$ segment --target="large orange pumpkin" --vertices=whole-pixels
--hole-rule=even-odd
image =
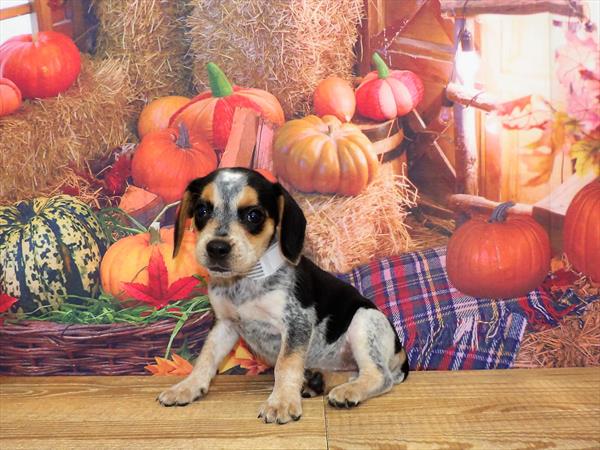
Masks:
[[[549,238],[545,230],[531,217],[519,215],[507,215],[507,210],[515,204],[509,201],[500,205],[493,212],[489,220],[483,217],[474,217],[457,229],[449,241],[446,260],[448,276],[454,286],[466,294],[478,297],[509,298],[526,294],[542,283],[549,270],[551,253]]]
[[[168,128],[170,120],[173,114],[190,101],[189,98],[181,96],[166,96],[154,100],[146,105],[143,109],[138,120],[138,134],[141,140],[148,132],[162,130]]]
[[[153,251],[158,250],[162,254],[168,273],[168,283],[171,284],[180,278],[196,275],[208,276],[206,270],[196,262],[194,251],[195,247],[195,233],[189,229],[185,231],[181,247],[176,258],[172,258],[174,245],[174,228],[163,228],[159,230],[151,227],[149,232],[130,236],[121,239],[109,247],[102,260],[100,267],[101,283],[104,291],[122,300],[126,298],[122,283],[131,282],[148,284],[148,274],[147,267]]]
[[[181,199],[187,186],[193,179],[204,176],[217,168],[217,157],[215,152],[204,139],[195,134],[189,134],[185,124],[180,124],[179,130],[171,128],[164,130],[151,132],[144,137],[135,152],[132,162],[132,175],[134,184],[161,196],[167,202],[173,202]]]
[[[68,89],[75,81],[80,71],[81,65],[80,53],[71,38],[61,33],[50,31],[16,36],[3,43],[0,47],[0,76],[8,78],[18,86],[24,98],[41,98],[52,97]]]
[[[600,178],[582,188],[573,199],[567,210],[564,223],[564,252],[575,269],[587,275],[596,283],[600,283]]]
[[[373,53],[373,61],[377,70],[366,75],[356,90],[356,103],[358,111],[362,116],[378,121],[382,121],[405,115],[417,106],[423,98],[424,86],[420,78],[413,72],[406,70],[390,70],[378,53]]]
[[[356,195],[366,187],[376,176],[379,164],[372,144],[356,125],[342,122],[334,116],[326,115],[322,119],[312,114],[304,118],[290,121],[276,131],[273,149],[273,162],[276,175],[289,183],[297,189],[306,192],[337,193],[344,195]]]
[[[313,95],[313,107],[315,112],[318,116],[333,115],[344,122],[349,122],[354,115],[356,106],[355,94],[353,89],[349,82],[338,77],[330,77],[321,81],[317,86]]]
[[[22,98],[21,93],[18,87],[10,80],[6,78],[0,78],[0,117],[3,116],[8,115],[19,109],[22,103]]]
[[[264,90],[232,86],[220,68],[215,63],[208,63],[207,68],[210,86],[210,90],[200,94],[174,114],[171,120],[171,126],[176,126],[181,123],[185,123],[190,130],[201,134],[216,149],[221,151],[225,149],[231,130],[235,108],[240,107],[252,109],[260,113],[263,117],[276,125],[284,124],[284,114],[280,104],[274,96]]]

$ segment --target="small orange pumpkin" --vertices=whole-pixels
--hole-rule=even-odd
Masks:
[[[141,140],[148,132],[162,130],[168,128],[171,116],[183,106],[190,102],[189,98],[181,96],[166,96],[154,100],[146,105],[143,109],[138,120],[138,134]]]
[[[600,283],[600,178],[593,181],[580,190],[573,199],[567,210],[564,222],[564,252],[575,269],[587,275],[596,283]]]
[[[356,102],[354,91],[349,82],[338,77],[330,77],[321,81],[316,88],[313,97],[313,107],[315,112],[318,116],[333,115],[344,122],[349,122],[355,114]]]
[[[217,168],[217,155],[207,142],[197,135],[190,135],[185,125],[181,123],[179,130],[171,128],[164,130],[151,132],[144,137],[135,152],[132,162],[132,177],[136,185],[159,195],[167,202],[172,202],[181,199],[187,186],[193,179],[204,176]]]
[[[0,78],[0,117],[10,114],[18,110],[22,103],[22,97],[19,88],[10,80],[6,78]]]
[[[216,64],[208,63],[207,68],[210,90],[202,93],[195,97],[186,105],[176,112],[171,119],[171,126],[176,126],[184,122],[190,131],[198,133],[203,137],[218,151],[223,151],[227,144],[231,130],[235,108],[240,107],[252,109],[269,121],[279,126],[284,123],[284,114],[280,104],[276,97],[266,91],[260,89],[232,86],[226,76]]]
[[[337,118],[328,114],[321,119],[313,114],[304,118],[289,121],[276,131],[273,149],[273,162],[276,175],[289,183],[297,189],[306,192],[337,193],[344,195],[355,195],[362,191],[376,176],[379,164],[372,144],[356,125],[342,122]]]
[[[549,270],[551,253],[549,238],[545,230],[531,217],[519,215],[507,216],[507,210],[515,204],[507,201],[495,208],[489,220],[481,216],[472,218],[455,231],[448,244],[446,261],[448,277],[455,287],[466,294],[478,297],[508,298],[524,295],[541,284]]]
[[[178,279],[195,275],[208,276],[206,270],[198,264],[195,258],[195,233],[187,229],[184,234],[181,247],[176,258],[172,258],[174,245],[174,228],[163,228],[159,230],[151,226],[149,232],[130,236],[120,239],[109,247],[101,262],[100,269],[101,282],[103,290],[117,298],[124,300],[125,296],[122,283],[132,282],[148,284],[148,274],[147,267],[153,251],[157,248],[162,255],[168,272],[168,283],[171,284]]]

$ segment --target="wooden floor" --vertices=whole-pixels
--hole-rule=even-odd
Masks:
[[[299,422],[283,425],[266,425],[257,419],[258,406],[266,399],[273,384],[270,377],[221,376],[217,378],[210,393],[205,399],[184,408],[163,408],[154,401],[157,394],[177,379],[172,377],[94,377],[0,378],[0,449],[112,448],[165,449],[178,448],[237,449],[462,449],[470,448],[509,449],[600,449],[600,368],[461,372],[413,372],[407,382],[394,388],[390,394],[366,402],[351,410],[336,410],[326,405],[322,398],[304,400],[304,415]]]

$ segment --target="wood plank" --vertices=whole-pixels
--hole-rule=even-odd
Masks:
[[[585,18],[584,4],[579,0],[479,0],[475,1],[455,0],[441,0],[441,12],[444,17],[469,17],[481,14],[496,14],[519,15],[525,15],[541,13],[549,13],[572,17]]]
[[[600,368],[575,368],[571,369],[538,369],[413,373],[405,383],[394,388],[389,394],[367,401],[351,412],[326,407],[329,449],[459,449],[471,448],[499,449],[550,448],[573,449],[597,449],[600,445]]]
[[[24,4],[8,7],[0,7],[0,20],[3,20],[28,14],[32,13],[32,7],[31,3],[26,3],[28,4]]]
[[[449,83],[446,89],[447,99],[467,107],[474,107],[489,112],[497,109],[497,99],[487,92],[477,89],[466,87],[456,83]]]
[[[326,449],[323,403],[321,397],[303,401],[304,412],[302,420],[283,426],[267,425],[257,419],[258,408],[271,392],[273,382],[271,377],[222,376],[215,379],[208,397],[187,407],[164,408],[155,402],[156,395],[179,379],[175,377],[94,377],[0,378],[0,448],[8,449],[105,448],[143,448],[278,449],[284,448],[305,449]]]
[[[179,378],[175,377],[0,377],[0,448],[20,449],[93,448],[211,448],[243,449],[295,448],[343,449],[516,448],[597,448],[600,444],[600,368],[576,368],[572,369],[537,369],[412,373],[406,383],[395,387],[389,394],[367,401],[353,410],[337,410],[325,405],[322,397],[303,401],[304,413],[300,421],[283,426],[267,425],[256,419],[257,408],[267,397],[272,386],[272,377],[218,376],[206,398],[185,408],[162,408],[154,400],[157,394]]]
[[[234,113],[230,135],[223,153],[219,166],[220,168],[235,167],[250,167],[256,142],[259,116],[257,112],[248,108],[237,107]]]

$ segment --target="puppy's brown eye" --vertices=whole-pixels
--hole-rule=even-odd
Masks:
[[[210,216],[211,211],[209,206],[205,204],[200,204],[197,209],[196,212],[197,217],[199,218],[203,218],[208,216],[209,214]]]
[[[265,219],[265,215],[264,214],[261,210],[257,208],[253,208],[248,211],[245,216],[245,220],[250,223],[253,224],[259,224]]]

